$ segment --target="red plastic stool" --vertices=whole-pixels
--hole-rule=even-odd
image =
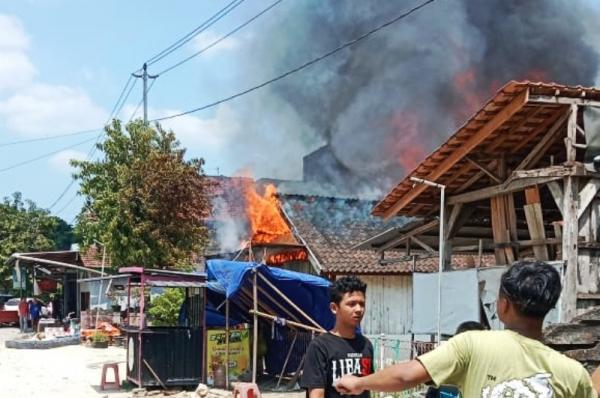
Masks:
[[[113,387],[120,389],[120,379],[119,374],[118,363],[108,363],[103,365],[101,381],[100,386],[101,390],[104,390],[106,386]],[[113,369],[114,376],[115,382],[107,382],[106,377],[108,368]]]
[[[255,383],[247,383],[240,382],[236,383],[233,383],[233,398],[236,398],[239,393],[240,398],[261,398],[261,394],[258,387]]]

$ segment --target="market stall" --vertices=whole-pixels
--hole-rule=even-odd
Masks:
[[[138,267],[129,267],[118,270],[120,274],[127,275],[127,312],[122,329],[125,335],[127,347],[127,380],[141,387],[152,386],[180,386],[195,385],[204,381],[205,369],[205,346],[206,336],[205,313],[205,294],[206,278],[205,274],[149,269]],[[185,297],[180,309],[176,325],[153,324],[152,317],[146,312],[151,294],[159,294],[169,288],[183,289]],[[137,298],[137,307],[132,307],[132,298]]]

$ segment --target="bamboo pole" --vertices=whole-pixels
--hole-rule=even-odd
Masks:
[[[282,380],[290,358],[298,336],[298,331],[295,332],[294,338],[286,357],[276,386],[276,390],[280,385]]]
[[[258,324],[257,305],[258,301],[257,294],[257,271],[255,267],[253,270],[253,308],[254,313],[253,325],[253,356],[252,379],[252,383],[256,383],[257,369],[257,362],[258,328]]]
[[[275,286],[265,277],[261,274],[258,276],[270,287],[284,299],[288,304],[302,315],[311,323],[320,330],[325,331],[322,327],[294,303],[282,292]]]
[[[318,333],[324,333],[327,331],[324,329],[319,329],[297,322],[286,320],[286,324],[299,328]],[[257,311],[250,310],[250,313],[270,320],[274,320],[278,318],[277,317],[273,315]]]
[[[226,389],[229,389],[229,371],[230,351],[230,347],[229,336],[230,332],[229,315],[229,301],[227,298],[225,302],[226,324],[226,344],[225,367]]]

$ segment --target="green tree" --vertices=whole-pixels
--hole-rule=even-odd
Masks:
[[[184,294],[183,289],[177,288],[165,288],[163,293],[152,301],[148,312],[151,317],[152,324],[156,326],[173,326],[177,325],[180,307],[184,301]]]
[[[47,210],[37,207],[35,203],[29,200],[23,200],[21,193],[17,192],[10,197],[5,197],[0,205],[0,284],[4,290],[10,287],[11,269],[5,265],[8,258],[15,252],[25,252],[46,251],[62,249],[68,249],[72,240],[72,229],[64,220],[51,215]]]
[[[124,132],[120,122],[115,120],[106,129],[106,140],[96,145],[104,155],[102,159],[94,161],[71,161],[77,170],[75,177],[80,180],[80,192],[85,198],[85,203],[76,226],[76,232],[84,247],[91,245],[95,239],[104,243],[113,266],[135,265],[182,268],[190,265],[195,254],[202,252],[207,239],[207,230],[202,221],[209,215],[211,207],[208,194],[209,182],[202,171],[203,159],[184,160],[185,150],[181,148],[172,131],[165,131],[159,125],[153,127],[140,121],[129,123]]]

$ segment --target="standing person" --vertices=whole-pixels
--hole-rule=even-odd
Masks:
[[[463,397],[480,397],[484,398],[505,397],[564,398],[568,397],[585,398],[598,397],[591,384],[590,376],[581,364],[544,345],[541,340],[544,316],[555,306],[561,291],[560,275],[553,266],[540,262],[516,262],[502,275],[499,296],[497,303],[497,314],[507,330],[497,331],[471,331],[459,334],[432,351],[414,360],[386,368],[372,375],[361,378],[347,376],[338,381],[336,388],[343,394],[359,394],[368,389],[383,391],[403,390],[430,381],[437,385],[452,384],[458,387]]]
[[[18,311],[20,331],[21,333],[25,333],[27,331],[28,327],[27,322],[28,324],[29,310],[29,305],[26,300],[26,298],[22,297],[18,305]]]
[[[366,284],[353,275],[336,280],[330,290],[330,308],[337,320],[332,330],[317,337],[310,343],[306,354],[300,386],[307,390],[308,398],[337,398],[342,396],[333,386],[334,382],[346,374],[364,376],[372,373],[373,357],[373,346],[367,338],[356,332],[365,313],[365,304]],[[365,391],[360,395],[364,398],[369,398],[369,392]]]
[[[41,306],[39,302],[34,297],[29,307],[29,313],[31,318],[32,324],[32,329],[34,333],[37,332],[39,321],[41,314]]]
[[[453,391],[455,386],[441,386],[439,387],[429,387],[426,393],[425,398],[437,398],[441,396],[448,397],[446,398],[458,397],[459,395]],[[455,336],[461,333],[473,330],[486,330],[486,327],[479,322],[475,321],[467,321],[460,323],[455,332]]]

